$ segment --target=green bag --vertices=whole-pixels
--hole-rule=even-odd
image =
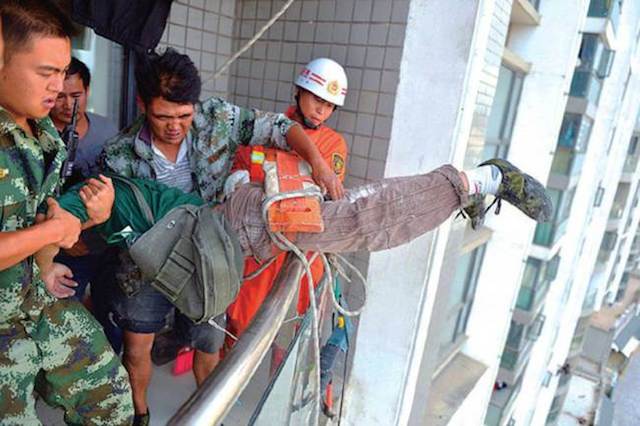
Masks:
[[[224,217],[207,205],[198,206],[186,205],[174,208],[164,217],[156,222],[146,201],[137,187],[127,181],[148,221],[154,225],[134,242],[129,249],[130,255],[141,271],[145,279],[151,281],[151,285],[171,301],[178,310],[196,323],[202,323],[225,312],[228,306],[236,297],[240,286],[244,263],[244,258],[237,237]]]

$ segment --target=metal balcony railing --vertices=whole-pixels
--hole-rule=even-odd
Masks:
[[[274,341],[296,296],[303,269],[301,262],[290,256],[277,278],[273,288],[249,327],[243,334],[215,371],[180,409],[169,422],[169,425],[219,425],[230,411],[256,372],[262,361],[269,352]]]

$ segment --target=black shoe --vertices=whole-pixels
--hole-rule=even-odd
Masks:
[[[179,335],[172,329],[167,331],[157,334],[152,347],[151,356],[153,363],[158,366],[161,366],[176,359],[179,351],[184,345]]]
[[[133,426],[149,426],[150,422],[150,412],[148,408],[146,414],[135,414],[133,424]]]

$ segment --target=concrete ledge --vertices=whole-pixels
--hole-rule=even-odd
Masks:
[[[525,25],[536,26],[540,25],[541,17],[540,15],[533,5],[527,0],[514,0],[511,18],[511,22],[516,24]]]
[[[476,385],[487,369],[487,366],[459,352],[442,371],[434,381],[429,396],[427,403],[427,417],[424,423],[431,426],[447,425],[459,408]]]

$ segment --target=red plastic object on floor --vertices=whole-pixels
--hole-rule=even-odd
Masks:
[[[326,405],[329,411],[333,411],[333,386],[332,382],[329,382],[326,389],[325,402]]]
[[[187,372],[192,370],[194,354],[195,352],[192,348],[188,347],[184,347],[179,351],[177,356],[174,362],[172,373],[175,376],[181,375]]]

